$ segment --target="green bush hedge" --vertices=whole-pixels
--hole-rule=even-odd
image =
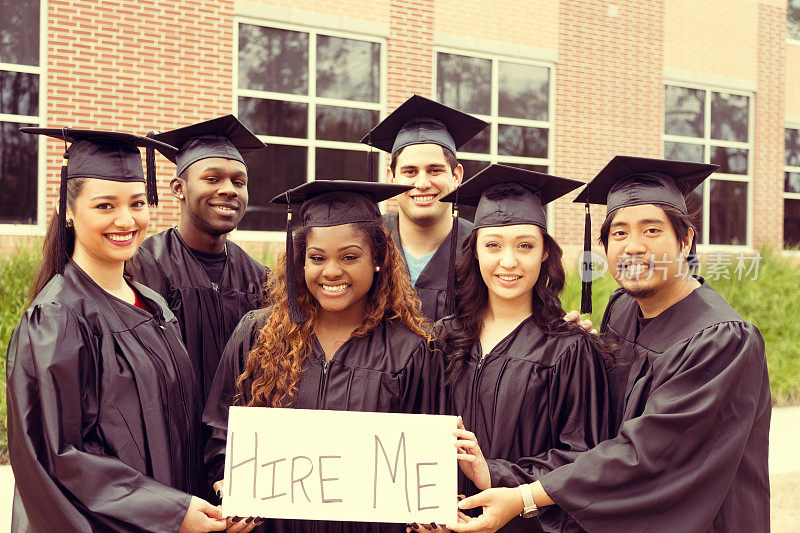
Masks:
[[[733,256],[726,266],[713,256],[705,257],[701,270],[713,287],[721,293],[742,316],[757,325],[765,338],[773,400],[778,405],[800,403],[800,350],[796,347],[800,334],[800,268],[797,261],[788,259],[769,249],[762,249],[757,273],[753,271],[754,262],[751,257],[744,261],[750,272],[737,271],[738,258]],[[27,304],[27,293],[40,259],[40,253],[36,247],[19,247],[13,254],[0,258],[0,346],[6,347],[12,332]],[[593,284],[593,322],[599,326],[607,299],[618,284],[607,274]],[[0,362],[0,463],[7,460],[5,373],[5,356]],[[581,284],[576,273],[571,272],[562,299],[565,310],[579,309]],[[268,264],[272,259],[272,253],[260,259]]]

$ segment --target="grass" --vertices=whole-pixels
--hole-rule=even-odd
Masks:
[[[736,257],[721,270],[715,257],[705,257],[701,272],[741,315],[758,326],[765,339],[773,400],[777,405],[800,404],[800,351],[796,347],[796,339],[800,338],[800,300],[798,290],[800,286],[800,264],[795,260],[785,258],[773,250],[762,249],[756,279],[750,279],[756,273],[752,270],[739,280]],[[14,328],[25,308],[27,301],[27,292],[40,260],[38,245],[18,247],[13,253],[0,257],[0,346],[6,347]],[[608,297],[618,284],[607,274],[593,284],[593,308],[592,321],[599,326]],[[0,361],[0,464],[7,461],[5,370],[5,356]],[[581,284],[576,273],[571,272],[562,299],[565,310],[579,309]],[[262,264],[272,266],[276,249],[269,247],[258,254]],[[745,260],[746,267],[754,266],[752,260]]]
[[[41,258],[38,248],[30,247],[20,247],[12,255],[0,256],[0,346],[6,348],[14,328],[19,320],[27,304],[28,290],[32,281]],[[6,373],[6,356],[0,360],[0,433],[0,463],[8,462],[7,436]]]

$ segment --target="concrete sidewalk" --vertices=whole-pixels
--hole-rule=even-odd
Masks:
[[[800,530],[800,512],[796,505],[797,496],[800,492],[800,454],[795,452],[800,444],[800,407],[773,408],[770,437],[769,469],[772,488],[772,533],[793,533]],[[9,465],[1,465],[0,470],[0,533],[10,532],[12,498],[13,494],[13,474]]]

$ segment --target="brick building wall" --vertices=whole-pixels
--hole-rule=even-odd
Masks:
[[[53,127],[64,126],[127,131],[144,134],[153,129],[166,130],[231,112],[233,63],[233,1],[205,2],[201,0],[145,0],[134,2],[119,0],[48,0],[47,125]],[[176,167],[159,155],[158,160],[160,206],[151,210],[151,232],[176,224],[178,218],[178,203],[169,193],[168,185]],[[51,139],[47,145],[47,206],[50,214],[57,198],[59,169],[64,145]]]
[[[562,0],[560,13],[559,56],[557,69],[558,93],[556,100],[556,143],[555,174],[585,181],[592,177],[616,154],[623,154],[656,157],[661,156],[661,138],[663,87],[662,77],[664,25],[663,3],[650,0],[629,0],[608,5],[586,0]],[[578,193],[556,202],[556,237],[567,245],[577,245],[583,242],[584,207],[570,202]],[[593,236],[598,236],[605,209],[596,205],[593,209]]]
[[[786,73],[785,10],[780,7],[765,3],[758,6],[758,87],[755,100],[755,137],[753,195],[753,240],[755,247],[766,244],[779,248],[783,242],[783,202],[781,194],[783,187],[785,108],[784,101]]]
[[[752,85],[754,107],[752,191],[754,243],[781,243],[782,131],[787,120],[800,121],[800,46],[785,44],[785,0],[623,0],[606,5],[584,0],[543,0],[491,3],[474,0],[313,0],[299,4],[290,0],[228,0],[220,2],[147,0],[136,2],[117,0],[48,0],[46,125],[115,129],[145,133],[150,129],[169,129],[235,111],[234,76],[236,65],[235,21],[242,16],[315,28],[345,28],[357,35],[360,25],[370,25],[369,36],[383,36],[387,56],[383,105],[387,114],[412,93],[435,96],[434,77],[436,47],[494,54],[511,59],[546,61],[553,64],[555,114],[551,172],[587,181],[616,153],[661,157],[662,152],[664,82],[676,76],[722,87]],[[569,247],[582,242],[583,209],[570,203],[572,196],[555,204],[554,234]],[[158,231],[177,222],[178,205],[167,190],[175,168],[159,156],[160,205],[153,211],[151,231]],[[46,196],[48,212],[52,212],[63,144],[47,141]],[[594,208],[595,236],[604,209]]]

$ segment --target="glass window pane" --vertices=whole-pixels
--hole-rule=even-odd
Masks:
[[[30,115],[34,116],[38,115],[39,89],[39,76],[35,74],[6,71],[0,71],[0,113],[22,115]]]
[[[293,94],[308,94],[308,34],[306,33],[247,24],[239,24],[238,87],[244,89],[259,90]]]
[[[317,68],[316,91],[318,96],[331,98],[371,102],[378,102],[380,97],[380,44],[372,42],[319,35],[317,39]]]
[[[796,40],[800,40],[800,0],[788,0],[787,13],[787,37]]]
[[[39,136],[26,134],[19,132],[20,127],[36,125],[18,123],[0,122],[0,192],[0,223],[13,223],[32,224],[36,223],[37,211],[38,167],[38,142]]]
[[[459,160],[464,169],[463,180],[467,180],[471,178],[481,170],[489,166],[491,164],[487,161],[467,160]],[[474,218],[476,207],[461,204],[458,206],[459,212],[459,217],[470,221],[470,222],[474,221]]]
[[[547,158],[548,129],[507,125],[498,125],[498,154],[504,155]]]
[[[703,163],[704,159],[704,146],[697,144],[669,142],[664,142],[664,155],[665,159],[691,162],[698,163]]]
[[[39,64],[39,46],[40,32],[39,28],[40,12],[40,0],[0,0],[0,63],[9,63],[36,66]]]
[[[702,209],[703,205],[704,185],[702,183],[686,196],[686,202],[688,213],[692,217],[692,221],[697,229],[697,235],[695,241],[698,245],[703,243],[704,228],[703,221],[703,213]]]
[[[308,104],[247,97],[238,97],[238,118],[257,135],[266,135],[299,138],[307,137],[308,121],[307,108]]]
[[[491,60],[444,53],[437,53],[437,100],[442,103],[468,113],[488,115],[490,111],[491,67]]]
[[[487,127],[463,145],[458,149],[459,153],[479,153],[488,154],[490,151],[491,127],[487,125]]]
[[[746,245],[747,211],[747,183],[721,180],[710,180],[710,244]]]
[[[367,161],[369,152],[337,149],[316,148],[315,179],[338,179],[364,181],[379,181],[378,172],[378,165],[379,157],[377,152],[373,152],[369,157],[371,165],[371,177]]]
[[[711,163],[719,165],[718,172],[723,173],[747,175],[748,171],[748,150],[744,149],[729,148],[710,146],[711,154]]]
[[[711,138],[722,140],[748,142],[748,118],[749,98],[746,96],[712,92],[711,101]]]
[[[499,62],[499,116],[537,120],[548,120],[548,102],[549,68],[513,63]]]
[[[316,139],[350,142],[358,142],[379,120],[379,111],[319,105],[316,108]]]
[[[785,131],[785,165],[792,166],[800,166],[800,130],[787,128]]]
[[[704,113],[705,91],[674,86],[665,86],[665,116],[664,125],[666,134],[679,135],[693,137],[704,137]]]
[[[800,173],[790,172],[785,172],[785,184],[784,191],[792,193],[800,193]]]
[[[286,223],[286,207],[269,203],[272,198],[290,188],[298,186],[306,181],[307,153],[305,147],[299,147],[270,144],[266,149],[253,152],[244,156],[248,169],[248,181],[249,203],[247,211],[238,227],[243,230],[263,230],[284,231]]]
[[[784,199],[784,248],[800,248],[800,200],[790,199]]]

